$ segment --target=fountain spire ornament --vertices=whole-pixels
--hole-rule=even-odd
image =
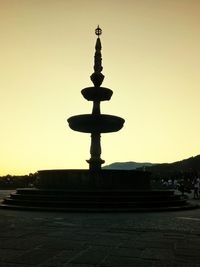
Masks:
[[[101,73],[103,69],[102,64],[102,59],[101,50],[102,46],[101,45],[101,41],[99,37],[102,33],[102,31],[98,26],[96,30],[95,29],[95,33],[98,37],[96,41],[95,49],[94,64],[94,73],[90,76],[92,83],[93,81],[94,86],[101,86],[102,83],[104,79],[104,75]]]
[[[112,90],[101,86],[104,79],[104,75],[102,73],[103,68],[102,65],[102,60],[101,49],[102,49],[100,37],[102,33],[102,29],[98,26],[95,31],[97,38],[95,47],[94,64],[94,71],[90,77],[91,80],[94,86],[85,88],[81,92],[84,98],[88,100],[93,102],[93,108],[91,114],[85,114],[81,115],[73,116],[68,119],[69,127],[73,130],[81,132],[91,133],[91,141],[90,152],[91,156],[89,160],[86,161],[89,163],[89,169],[93,171],[97,171],[101,170],[101,166],[105,161],[101,159],[101,133],[105,133],[118,131],[122,128],[124,123],[124,119],[113,115],[101,114],[100,105],[101,101],[109,101],[113,93]]]

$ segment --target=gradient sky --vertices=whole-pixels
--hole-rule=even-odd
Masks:
[[[89,77],[93,71],[93,61],[95,40],[94,30],[99,23],[103,31],[101,38],[103,48],[102,53],[105,79],[103,85],[114,91],[111,101],[100,104],[102,113],[120,116],[126,120],[124,128],[116,133],[102,134],[102,158],[108,164],[118,161],[172,162],[200,154],[200,74],[200,0],[104,0],[100,1],[90,0],[0,0],[0,68],[1,72],[0,85],[0,175],[11,174],[26,174],[43,169],[74,168],[89,168],[85,160],[89,158],[90,135],[73,131],[68,127],[67,118],[73,115],[91,113],[92,103],[85,100],[80,93],[81,89],[92,85]]]

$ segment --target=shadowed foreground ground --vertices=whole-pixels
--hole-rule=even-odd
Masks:
[[[13,211],[0,209],[0,267],[18,267],[33,266],[58,267],[62,266],[75,267],[123,267],[136,266],[141,267],[146,266],[151,267],[172,266],[181,267],[200,267],[200,209],[186,211],[151,213],[62,213]],[[9,191],[0,191],[0,199],[11,192]]]

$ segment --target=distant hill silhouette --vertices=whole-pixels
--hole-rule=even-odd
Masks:
[[[148,170],[154,174],[163,175],[179,173],[187,173],[200,174],[200,155],[197,155],[197,156],[186,159],[172,163],[167,163],[159,164],[146,169]]]
[[[149,162],[140,163],[131,161],[129,162],[116,162],[109,165],[103,167],[103,169],[113,169],[118,170],[122,169],[127,170],[134,170],[140,168],[149,167],[155,165],[154,163],[147,163]]]
[[[171,163],[164,163],[160,164],[152,163],[146,163],[131,162],[133,161],[127,162],[119,162],[113,163],[104,167],[104,169],[121,169],[128,170],[135,169],[144,170],[144,166],[146,171],[150,171],[152,174],[157,175],[173,175],[179,173],[199,173],[200,175],[200,155],[197,155],[197,156]]]

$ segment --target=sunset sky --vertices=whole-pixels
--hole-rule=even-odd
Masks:
[[[85,100],[80,93],[81,89],[92,85],[89,77],[93,71],[93,60],[96,38],[94,31],[99,23],[103,31],[101,38],[102,46],[104,86],[113,90],[113,95],[110,101],[101,103],[101,113],[120,116],[125,119],[125,124],[121,132],[102,134],[102,159],[108,164],[118,161],[122,162],[131,161],[160,163],[177,161],[200,154],[200,0],[194,0],[91,0],[0,0],[0,125],[0,175],[13,174],[27,174],[43,169],[59,169],[88,168],[86,161],[89,157],[90,135],[73,131],[68,127],[67,118],[73,115],[91,113],[92,103]]]

